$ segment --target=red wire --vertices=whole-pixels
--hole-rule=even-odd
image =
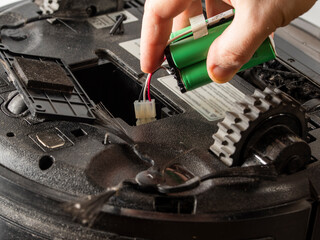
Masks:
[[[148,86],[147,84],[148,90],[148,99],[151,103],[150,89],[150,87],[152,74],[151,72],[148,76],[147,82]]]
[[[148,76],[147,82],[148,86],[147,84],[148,92],[148,100],[151,102],[150,88],[151,82],[152,73],[151,72]],[[164,56],[164,60],[163,61],[167,60],[166,59],[166,56]]]

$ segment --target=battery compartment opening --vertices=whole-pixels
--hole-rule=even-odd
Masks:
[[[73,73],[80,84],[93,102],[96,103],[102,102],[106,108],[110,111],[115,118],[120,118],[133,127],[136,123],[133,101],[138,100],[142,87],[137,81],[131,78],[124,73],[113,64],[110,62],[104,63],[104,64],[91,66],[86,68],[84,67],[73,70]],[[179,112],[165,105],[158,99],[154,96],[150,96],[155,99],[156,107],[157,119],[163,118],[178,114]]]

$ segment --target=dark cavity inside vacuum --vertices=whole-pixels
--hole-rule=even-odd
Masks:
[[[275,39],[278,55],[276,59],[241,72],[222,90],[216,85],[211,85],[213,95],[218,92],[227,95],[230,88],[243,97],[237,101],[228,96],[229,106],[218,105],[223,111],[222,115],[217,114],[210,120],[180,93],[168,87],[169,78],[166,70],[162,69],[154,74],[150,89],[155,105],[156,120],[137,126],[133,102],[141,98],[146,78],[140,69],[138,51],[144,1],[137,0],[127,1],[23,1],[1,9],[0,80],[1,123],[0,136],[0,227],[4,237],[10,236],[14,239],[142,239],[314,239],[320,238],[319,195],[320,190],[319,141],[320,112],[319,61],[305,54],[301,45],[293,45],[282,32],[276,33]],[[303,23],[298,22],[291,26],[295,34],[300,34]],[[190,95],[202,106],[199,95],[203,89]],[[313,42],[320,40],[304,28],[304,34],[309,34]]]

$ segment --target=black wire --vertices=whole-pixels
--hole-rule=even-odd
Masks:
[[[20,21],[19,23],[11,25],[4,25],[0,26],[0,43],[2,39],[1,37],[1,34],[2,30],[9,29],[17,29],[23,27],[28,24],[31,23],[48,19],[53,18],[53,16],[51,15],[42,15],[35,17]]]
[[[201,182],[217,178],[236,177],[253,178],[274,180],[277,176],[278,174],[274,166],[272,165],[258,165],[260,166],[242,167],[235,167],[213,173],[210,173],[201,177]]]
[[[34,22],[48,19],[53,18],[53,16],[51,15],[43,15],[35,17],[20,21],[19,23],[12,25],[2,25],[0,29],[0,30],[7,29],[15,29],[20,28],[30,23]]]
[[[199,186],[202,183],[208,180],[216,179],[221,178],[236,178],[234,177],[243,178],[249,178],[257,181],[262,179],[271,180],[276,180],[278,173],[273,165],[263,165],[261,166],[239,167],[234,167],[208,174],[201,177],[195,177],[189,180],[182,184],[175,186],[160,185],[157,187],[159,192],[164,194],[175,193],[179,193],[192,190]]]

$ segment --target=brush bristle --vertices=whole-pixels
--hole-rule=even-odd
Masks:
[[[101,210],[104,204],[121,188],[122,184],[117,185],[119,186],[108,188],[103,192],[99,194],[95,195],[90,195],[77,201],[64,204],[63,207],[64,210],[72,215],[74,221],[80,222],[81,223],[90,227],[93,225]]]

